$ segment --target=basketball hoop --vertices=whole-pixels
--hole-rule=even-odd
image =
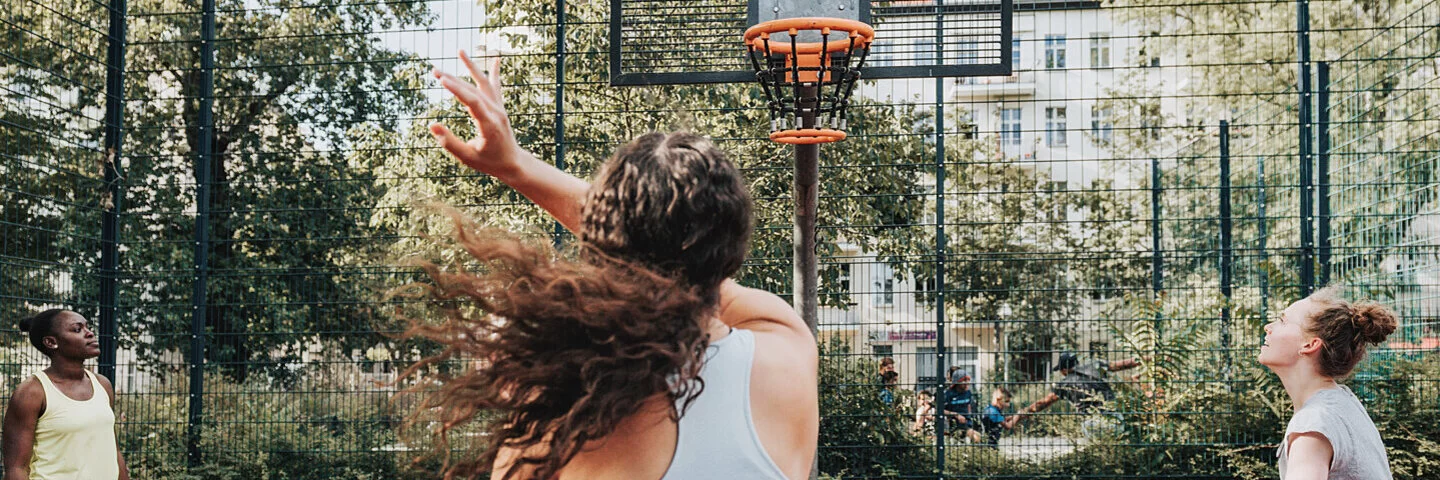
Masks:
[[[771,121],[771,140],[782,143],[802,145],[835,142],[846,138],[846,108],[874,37],[874,28],[862,22],[841,18],[806,17],[767,21],[748,28],[744,36],[749,58],[767,97]],[[798,40],[802,35],[820,38],[819,42],[802,42]]]

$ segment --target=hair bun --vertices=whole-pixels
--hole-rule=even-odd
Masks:
[[[1375,344],[1383,342],[1398,327],[1398,320],[1396,314],[1385,306],[1375,303],[1366,302],[1353,305],[1353,310],[1356,324],[1359,329],[1359,336],[1368,343]]]
[[[23,332],[29,332],[31,328],[32,322],[33,317],[28,317],[21,319],[18,323],[19,329]]]

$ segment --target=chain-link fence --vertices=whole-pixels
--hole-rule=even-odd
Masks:
[[[1016,2],[1010,76],[867,81],[857,91],[846,141],[822,149],[820,221],[822,390],[821,474],[843,478],[1270,478],[1288,404],[1279,382],[1254,361],[1264,323],[1290,302],[1325,284],[1342,283],[1348,296],[1379,300],[1399,310],[1403,325],[1350,380],[1383,432],[1397,478],[1428,478],[1440,407],[1437,317],[1437,165],[1440,161],[1440,34],[1435,1]],[[757,234],[740,282],[788,296],[791,290],[791,152],[765,139],[762,95],[754,84],[609,87],[609,10],[606,2],[167,0],[84,2],[63,8],[31,0],[4,0],[0,126],[3,300],[5,392],[44,364],[12,322],[46,306],[66,306],[96,321],[106,344],[98,366],[118,387],[121,443],[134,478],[424,478],[426,439],[399,434],[410,405],[389,382],[434,346],[396,338],[400,321],[386,291],[418,277],[407,258],[454,259],[439,241],[450,228],[429,202],[452,204],[484,223],[566,240],[559,227],[512,190],[460,167],[435,146],[424,124],[437,120],[466,131],[466,114],[427,76],[431,67],[462,73],[454,51],[502,57],[507,107],[521,143],[541,158],[584,177],[621,142],[650,130],[689,129],[709,136],[743,167],[757,204]],[[1006,416],[1038,402],[1049,406],[1010,430],[972,435],[992,403]],[[1077,368],[1097,374],[1092,398],[1057,397],[1072,354]],[[891,2],[916,15],[936,15],[960,2]],[[968,398],[976,413],[951,419],[924,414]],[[924,37],[886,51],[928,56]],[[894,359],[894,378],[886,380],[879,362]]]

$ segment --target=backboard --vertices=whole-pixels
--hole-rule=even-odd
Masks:
[[[856,19],[874,26],[876,38],[863,69],[863,79],[983,76],[1010,75],[1013,0],[611,0],[610,37],[610,84],[620,86],[754,82],[756,74],[748,60],[742,39],[745,29],[768,19],[822,16]]]

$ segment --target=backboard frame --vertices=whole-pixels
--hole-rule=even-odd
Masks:
[[[916,15],[933,14],[942,19],[944,15],[999,14],[999,54],[996,63],[947,65],[942,64],[886,66],[865,65],[862,80],[881,79],[1000,76],[1010,75],[1013,71],[1012,54],[1014,0],[996,0],[992,2],[955,3],[951,0],[938,0],[929,4],[876,7],[867,0],[862,0],[862,15],[873,19],[886,14],[899,15]],[[654,72],[624,71],[623,18],[624,0],[611,0],[609,62],[610,82],[612,86],[636,86],[747,83],[756,81],[755,72],[748,68],[718,71],[672,72]],[[747,25],[757,24],[758,0],[748,0]],[[937,31],[938,58],[944,59],[944,35]],[[734,39],[738,54],[744,54],[741,28]],[[876,45],[883,45],[886,40],[877,32]]]

